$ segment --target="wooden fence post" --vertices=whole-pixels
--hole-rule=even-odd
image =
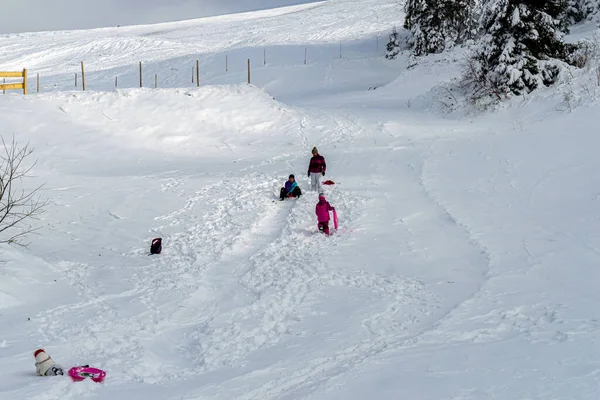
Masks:
[[[139,65],[139,74],[140,88],[144,87],[143,86],[142,71],[142,63],[140,60]]]
[[[118,86],[118,77],[119,76],[115,77],[115,87],[117,90]]]
[[[81,64],[82,76],[82,88],[84,92],[86,89],[85,76],[84,67],[84,63],[82,60]]]
[[[305,46],[305,54],[304,63],[306,66],[307,62],[307,49]]]
[[[38,72],[37,74],[37,77],[36,90],[38,94],[40,90],[40,76]]]
[[[155,74],[155,90],[158,86],[158,81],[157,74]]]
[[[6,82],[6,78],[4,78],[3,81],[4,85]],[[4,88],[3,93],[4,94],[6,94],[6,90]]]
[[[247,65],[248,71],[248,84],[252,83],[251,82],[251,68],[250,70],[251,64],[250,59],[248,59],[247,61],[248,67]]]
[[[196,60],[196,79],[197,87],[201,86],[200,85],[199,70],[199,60]]]
[[[78,76],[76,72],[75,74],[75,85],[76,89],[78,85]]]
[[[24,69],[23,72],[23,80],[24,78],[23,87],[23,94],[26,95],[27,95],[28,91],[27,85],[28,79],[28,73],[27,69]]]

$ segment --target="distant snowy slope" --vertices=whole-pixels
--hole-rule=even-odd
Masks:
[[[71,69],[81,61],[86,61],[90,70],[113,68],[140,61],[162,60],[194,54],[200,55],[235,48],[271,45],[319,43],[355,39],[388,30],[400,21],[398,4],[392,0],[331,0],[325,2],[294,6],[277,9],[153,25],[98,29],[85,31],[48,32],[4,35],[0,49],[0,69],[25,67],[41,71],[60,73]]]

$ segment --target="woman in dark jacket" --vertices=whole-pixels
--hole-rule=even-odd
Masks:
[[[312,150],[312,154],[313,156],[310,161],[308,169],[308,176],[311,180],[311,190],[316,191],[321,191],[321,186],[320,182],[321,176],[325,176],[326,167],[326,163],[324,157],[319,154],[317,149],[315,146]]]

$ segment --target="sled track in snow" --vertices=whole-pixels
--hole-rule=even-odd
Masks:
[[[405,159],[398,165],[406,165],[406,178],[401,181],[415,183],[405,188],[417,200],[414,204],[419,205],[438,227],[456,242],[466,257],[465,263],[470,263],[473,275],[477,283],[471,292],[456,297],[452,306],[441,308],[437,305],[439,301],[421,282],[380,276],[369,271],[354,270],[352,274],[344,275],[328,273],[324,268],[319,271],[321,280],[330,284],[336,281],[346,287],[355,285],[375,291],[379,290],[391,298],[386,309],[372,315],[364,320],[363,327],[371,333],[371,337],[332,351],[330,355],[309,360],[289,370],[282,365],[281,369],[286,371],[279,378],[274,379],[239,397],[243,399],[270,398],[287,399],[307,397],[327,381],[356,367],[367,360],[382,354],[389,350],[411,349],[423,336],[435,331],[441,322],[476,295],[485,281],[485,276],[489,269],[490,258],[485,249],[475,240],[471,231],[456,220],[428,190],[424,182],[421,168],[415,168],[409,157],[407,164]],[[357,121],[351,120],[341,122],[336,120],[339,137],[367,138],[366,130],[361,128],[357,134],[348,135],[349,131],[356,131]],[[408,316],[399,314],[404,306],[411,305],[414,310],[421,310],[421,315]],[[413,142],[407,149],[418,150]],[[410,226],[402,222],[403,227],[410,230]]]
[[[93,284],[87,280],[87,270],[85,265],[65,262],[58,267],[65,272],[71,284],[81,296],[75,304],[56,307],[40,315],[43,327],[40,331],[48,342],[68,343],[79,350],[82,359],[88,359],[90,354],[100,354],[114,374],[113,381],[142,380],[154,383],[179,377],[181,373],[170,373],[166,370],[157,370],[150,374],[147,368],[139,368],[146,345],[164,330],[172,330],[174,325],[190,323],[195,317],[187,317],[188,321],[178,318],[176,312],[181,311],[181,305],[201,288],[210,291],[211,287],[203,287],[203,273],[209,266],[219,263],[220,259],[246,231],[250,230],[263,213],[273,206],[270,200],[252,201],[253,193],[238,195],[237,178],[232,180],[226,179],[197,192],[189,198],[183,208],[156,220],[188,227],[182,233],[166,238],[162,256],[148,259],[152,263],[133,270],[130,279],[135,283],[131,290],[116,296],[96,296]],[[263,176],[255,175],[246,176],[246,182],[261,191],[270,189]],[[131,299],[130,310],[117,310],[108,303],[114,297],[126,297]],[[198,318],[192,323],[201,324],[202,315],[210,314],[214,303],[208,302],[204,304],[197,304],[194,312]],[[64,316],[75,313],[80,314],[79,323],[67,325]],[[201,203],[210,207],[203,215],[195,215],[195,207]],[[118,365],[110,362],[115,359],[121,359]],[[138,252],[137,256],[145,257],[144,252]],[[241,214],[252,218],[238,218]]]
[[[309,221],[314,220],[314,205],[309,194],[299,199],[273,204],[272,209],[249,232],[252,238],[240,239],[243,249],[233,249],[232,254],[225,254],[215,266],[215,271],[230,266],[230,275],[224,279],[231,280],[231,287],[237,288],[237,296],[244,299],[237,304],[223,298],[217,303],[228,306],[211,309],[212,314],[198,329],[187,336],[188,346],[198,353],[197,362],[201,367],[198,371],[207,371],[227,367],[234,367],[248,355],[267,346],[273,346],[293,333],[294,325],[310,313],[311,298],[330,283],[327,266],[322,257],[328,246],[335,245],[336,237],[325,240],[321,235],[315,234],[313,225]],[[275,223],[275,228],[267,228],[271,223]],[[266,228],[268,232],[259,232]]]
[[[312,313],[311,306],[330,288],[357,289],[374,294],[388,303],[381,310],[364,317],[361,328],[369,335],[352,337],[323,356],[304,359],[291,370],[289,365],[275,363],[283,372],[237,396],[243,399],[274,396],[280,398],[313,391],[325,382],[390,349],[408,346],[421,335],[434,327],[436,321],[419,321],[438,306],[434,296],[418,281],[381,275],[351,266],[346,270],[331,270],[325,255],[345,240],[342,234],[325,239],[314,234],[314,194],[282,203],[273,201],[265,194],[272,193],[275,181],[248,168],[244,177],[228,177],[193,193],[186,195],[185,178],[166,180],[162,187],[187,198],[182,208],[156,218],[157,223],[184,230],[164,238],[163,254],[148,259],[151,263],[132,269],[133,288],[117,296],[130,299],[128,310],[118,310],[110,305],[111,296],[95,298],[93,285],[87,281],[85,265],[75,268],[71,274],[71,283],[83,297],[78,303],[49,310],[44,315],[46,339],[58,341],[65,336],[79,350],[82,360],[93,354],[101,354],[106,366],[117,374],[113,381],[117,384],[133,381],[152,383],[184,380],[201,374],[226,368],[236,369],[257,351],[275,346],[293,335],[303,335],[295,327]],[[357,194],[331,188],[332,200],[343,216],[343,226],[360,217],[367,199]],[[338,123],[332,142],[367,137],[366,130],[356,131],[357,121]],[[163,348],[174,357],[179,369],[174,373],[168,366],[148,362],[148,357],[154,357],[152,348]],[[77,326],[67,326],[61,317],[69,310],[81,313]],[[240,192],[239,181],[254,189]],[[153,232],[162,231],[160,225]],[[142,251],[131,256],[142,256]]]

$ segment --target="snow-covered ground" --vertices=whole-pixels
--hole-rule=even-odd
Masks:
[[[434,87],[458,76],[461,51],[428,59],[407,69],[409,59],[384,60],[384,35],[401,17],[395,0],[335,0],[283,9],[150,26],[8,35],[0,43],[0,70],[26,68],[42,74],[42,93],[24,97],[14,92],[0,97],[2,136],[33,144],[38,163],[27,187],[46,182],[42,193],[51,201],[28,250],[2,245],[0,272],[0,400],[129,399],[504,399],[597,399],[600,374],[600,290],[599,169],[596,90],[585,71],[562,84],[488,114],[451,113],[432,96]],[[318,194],[310,192],[306,172],[311,148],[316,145],[327,160],[327,176],[338,184],[323,189],[340,216],[340,229],[329,239],[317,234],[314,210]],[[42,346],[62,366],[89,364],[109,372],[105,384],[35,377],[33,351]],[[289,173],[295,173],[306,195],[295,201],[277,202],[276,195]],[[161,89],[136,89],[138,61],[143,61],[148,82],[158,73]],[[74,90],[72,79],[82,59],[88,69],[88,92]],[[201,59],[201,88],[191,86],[191,68],[196,59]],[[163,237],[163,254],[147,256],[151,238]],[[253,58],[252,86],[245,84],[245,58]],[[566,109],[564,93],[572,93],[572,106]],[[124,89],[113,91],[115,75]],[[230,72],[224,72],[225,54],[229,59]]]

